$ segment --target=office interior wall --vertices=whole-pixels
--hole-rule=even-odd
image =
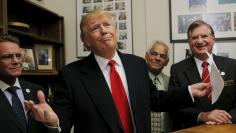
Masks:
[[[64,26],[65,44],[66,61],[66,65],[67,64],[76,60],[77,60],[76,53],[76,0],[29,0],[31,1],[57,13],[58,14],[64,17]]]
[[[141,0],[133,2],[132,3],[132,8],[133,30],[133,34],[134,54],[143,57],[145,56],[145,53],[155,40],[159,40],[163,41],[168,44],[168,45],[170,49],[170,59],[169,63],[165,69],[163,69],[164,73],[169,74],[170,67],[173,61],[173,46],[170,42],[169,25],[169,1],[167,0]]]
[[[132,16],[133,50],[133,54],[143,57],[145,56],[145,53],[150,45],[151,45],[153,41],[157,40],[161,40],[165,42],[169,45],[170,49],[170,61],[168,65],[164,70],[165,73],[169,74],[169,68],[173,61],[173,47],[171,43],[170,45],[169,34],[169,0],[132,0]],[[76,56],[76,0],[30,0],[37,3],[51,10],[56,12],[64,17],[65,21],[65,40],[66,62],[67,64],[78,59]]]

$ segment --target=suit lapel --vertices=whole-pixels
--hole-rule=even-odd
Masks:
[[[167,92],[168,89],[169,80],[169,76],[167,76],[167,75],[163,73],[163,79],[164,87]]]
[[[118,51],[118,53],[120,57],[125,71],[127,83],[129,92],[130,105],[133,112],[135,111],[136,103],[135,98],[136,100],[135,89],[133,88],[136,88],[134,82],[135,84],[135,79],[138,78],[133,75],[133,73],[134,69],[132,65],[130,65],[128,59],[124,56],[123,55],[123,54]]]
[[[225,66],[225,64],[224,60],[219,60],[219,58],[215,55],[213,55],[213,59],[219,71],[222,72],[223,69],[224,71],[223,67]]]
[[[188,62],[188,65],[186,64],[187,67],[184,73],[186,76],[189,83],[190,84],[201,82],[201,78],[197,68],[197,66],[195,62],[193,57],[191,57]]]
[[[119,128],[122,128],[118,115],[117,111],[115,109],[115,104],[114,104],[112,96],[108,86],[102,72],[99,67],[95,59],[93,54],[91,54],[87,59],[88,63],[86,63],[86,66],[82,66],[81,69],[81,74],[83,75],[81,79],[87,89],[87,91],[91,97],[91,98],[95,104],[98,110],[112,130],[115,132],[119,131],[115,125],[119,125]]]
[[[0,90],[0,100],[1,104],[0,109],[1,115],[6,115],[7,118],[11,121],[13,121],[11,122],[17,126],[15,127],[18,127],[23,133],[23,130],[18,120],[17,119],[17,115],[16,117],[15,113],[12,108],[11,105],[3,92]]]
[[[36,103],[38,102],[37,93],[38,89],[41,89],[39,88],[35,88],[35,86],[31,84],[25,82],[21,80],[19,80],[20,85],[22,89],[22,90],[25,100],[32,100]],[[28,129],[27,129],[29,133],[41,132],[45,130],[42,129],[41,131],[41,128],[46,128],[45,124],[44,126],[41,122],[36,121],[30,114],[30,112],[27,112],[28,124]],[[41,127],[41,123],[42,125],[42,127]]]
[[[189,81],[189,85],[196,83],[202,82],[201,81],[201,77],[198,71],[198,70],[197,66],[193,57],[191,57],[188,63],[189,65],[186,64],[186,66],[188,66],[185,72],[186,76]],[[198,100],[202,107],[204,108],[209,106],[209,104],[211,104],[207,98],[208,97],[198,97],[200,98],[196,98],[194,99]]]

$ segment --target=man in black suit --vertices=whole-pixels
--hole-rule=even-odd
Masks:
[[[195,104],[189,107],[183,109],[177,110],[174,114],[174,125],[175,129],[185,128],[204,123],[207,124],[215,124],[236,123],[236,107],[235,109],[236,101],[236,90],[235,86],[236,76],[236,60],[232,59],[215,55],[212,52],[215,40],[214,32],[211,26],[205,22],[200,20],[197,20],[190,25],[187,32],[188,36],[188,42],[193,56],[171,66],[171,73],[169,85],[171,89],[177,89],[176,87],[184,86],[196,83],[202,81],[202,75],[203,69],[202,64],[205,60],[209,63],[208,67],[209,71],[213,62],[211,59],[213,59],[224,81],[224,87],[222,92],[219,98],[213,105],[207,96],[199,98],[195,98]],[[210,53],[210,59],[206,52]]]
[[[22,70],[22,55],[20,51],[19,43],[19,39],[14,36],[10,35],[0,35],[0,92],[0,128],[1,132],[8,133],[45,133],[49,130],[44,124],[35,120],[29,115],[28,110],[24,105],[24,100],[31,100],[37,103],[37,91],[39,91],[39,94],[42,93],[43,89],[41,86],[25,81],[21,80],[18,78],[21,74]],[[22,115],[23,116],[19,118],[17,114],[19,110],[15,112],[16,101],[20,104],[18,104]],[[16,94],[9,89],[14,86],[16,89]]]
[[[73,62],[62,69],[59,73],[59,80],[55,87],[53,108],[59,117],[62,133],[69,133],[74,124],[74,133],[150,133],[150,106],[156,111],[161,111],[173,108],[180,108],[174,103],[179,103],[184,106],[190,105],[193,103],[190,95],[188,89],[179,89],[181,92],[175,91],[171,93],[158,92],[154,87],[150,91],[150,85],[152,84],[149,79],[147,66],[145,60],[136,56],[128,54],[124,54],[116,50],[117,46],[117,33],[112,14],[105,11],[95,11],[84,16],[80,24],[81,30],[81,38],[87,48],[93,52],[90,55],[78,61]],[[199,83],[200,84],[195,84],[190,87],[193,96],[201,96],[205,95],[204,87],[209,86],[209,84]],[[36,115],[42,115],[38,112],[44,108],[38,108],[38,110],[33,109]],[[122,96],[116,98],[118,91],[122,91]],[[116,73],[115,87],[113,80],[115,73]],[[121,82],[117,90],[113,88],[118,86],[117,82]],[[32,104],[31,107],[37,106],[41,106],[40,104],[36,105]],[[126,108],[126,110],[122,113],[121,109]],[[120,102],[116,101],[120,99],[124,100]],[[170,104],[168,107],[166,103]],[[117,64],[111,64],[115,62]],[[47,117],[46,119],[50,121]]]

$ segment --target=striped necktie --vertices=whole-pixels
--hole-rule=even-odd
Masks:
[[[202,82],[207,83],[211,82],[210,81],[210,77],[208,67],[209,63],[206,61],[205,60],[202,64],[203,69],[202,74]],[[212,99],[211,90],[210,92],[207,97],[208,97],[208,99],[211,103]],[[208,88],[211,89],[213,88]]]

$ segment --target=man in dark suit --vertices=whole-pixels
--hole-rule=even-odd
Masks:
[[[18,78],[21,74],[22,70],[22,55],[20,51],[19,42],[18,38],[10,35],[0,35],[0,92],[0,128],[1,132],[8,133],[45,133],[49,130],[45,125],[40,122],[38,122],[32,118],[29,114],[27,109],[24,105],[24,100],[31,100],[37,103],[37,91],[40,90],[42,91],[38,93],[42,93],[43,88],[38,85],[25,81],[21,80]],[[19,110],[15,112],[15,106],[20,107],[22,117],[19,117],[18,113]],[[16,93],[11,92],[10,89],[12,87],[16,88]],[[17,101],[17,106],[15,101]]]
[[[212,52],[215,40],[214,32],[211,26],[205,22],[200,20],[197,20],[190,25],[187,32],[188,36],[188,42],[193,56],[171,66],[171,73],[169,85],[171,89],[177,89],[176,87],[184,86],[196,83],[202,81],[203,69],[202,62],[208,62],[209,64],[207,68],[209,72],[211,67],[210,67],[213,63],[212,59],[213,59],[224,81],[224,86],[223,90],[218,99],[215,103],[212,103],[207,96],[199,98],[195,98],[195,104],[189,107],[183,109],[177,110],[174,114],[174,125],[175,129],[185,128],[204,123],[207,124],[215,124],[236,123],[236,107],[235,109],[236,101],[236,90],[235,86],[236,76],[236,60],[232,59],[215,55]],[[210,59],[206,52],[210,53]],[[210,91],[209,96],[212,95]]]
[[[62,133],[69,133],[74,124],[74,133],[150,133],[150,106],[156,111],[167,110],[171,108],[180,108],[174,103],[179,103],[183,106],[192,105],[192,100],[187,89],[183,89],[169,93],[159,92],[154,88],[150,91],[150,85],[151,85],[145,60],[136,56],[122,53],[117,50],[117,33],[112,14],[105,11],[95,11],[84,16],[81,22],[81,38],[87,48],[93,52],[90,55],[78,61],[72,63],[63,68],[59,73],[59,80],[55,87],[53,108],[59,117],[61,130]],[[193,96],[201,96],[205,95],[205,89],[202,88],[209,86],[209,84],[200,83],[192,85],[189,89],[192,91]],[[36,116],[41,114],[36,112],[43,112],[43,107],[38,110],[33,109]],[[31,107],[37,106],[41,107],[41,104],[36,105],[32,104]],[[170,104],[168,107],[166,103]],[[51,119],[45,118],[49,121]]]

